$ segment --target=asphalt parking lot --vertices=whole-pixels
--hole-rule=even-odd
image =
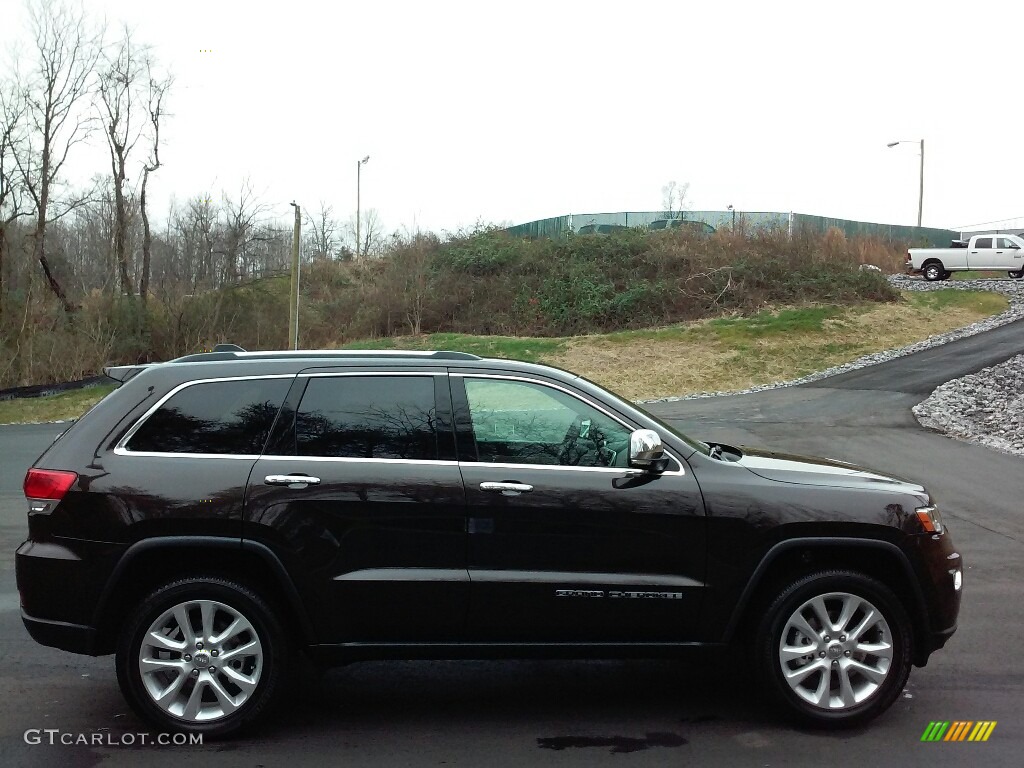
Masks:
[[[746,672],[747,659],[721,655],[684,661],[565,662],[367,662],[324,673],[304,669],[279,714],[254,736],[198,746],[146,746],[140,740],[157,737],[128,710],[117,687],[111,659],[76,656],[35,645],[20,623],[12,554],[25,534],[25,505],[19,489],[25,469],[62,428],[59,424],[0,428],[0,766],[180,765],[183,761],[216,766],[597,766],[601,765],[828,766],[1020,766],[1024,752],[1024,588],[1024,460],[922,430],[909,411],[937,384],[1024,351],[1024,326],[1020,324],[808,386],[732,397],[659,404],[651,409],[697,437],[849,460],[924,482],[937,498],[967,566],[960,630],[924,669],[914,669],[905,693],[886,714],[865,728],[840,733],[796,730],[760,700]],[[930,721],[997,721],[987,743],[921,743],[921,736]],[[44,729],[101,740],[99,744],[50,745]],[[26,743],[25,731],[40,731],[40,744]]]

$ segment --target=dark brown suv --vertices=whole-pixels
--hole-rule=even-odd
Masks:
[[[25,476],[29,532],[15,559],[25,626],[38,642],[86,655],[116,654],[117,679],[133,707],[160,729],[224,734],[255,721],[277,696],[286,668],[301,652],[327,662],[388,658],[437,658],[674,656],[694,647],[741,645],[778,699],[806,722],[840,725],[862,722],[885,710],[900,693],[913,664],[922,665],[956,630],[962,563],[927,492],[919,485],[832,461],[783,456],[694,440],[584,379],[555,368],[457,353],[333,352],[229,352],[194,355],[159,365],[107,369],[122,385],[50,446]]]

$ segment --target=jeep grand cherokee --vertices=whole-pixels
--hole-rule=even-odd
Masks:
[[[80,654],[115,654],[116,677],[131,706],[157,728],[219,735],[250,725],[268,710],[297,651],[330,663],[370,659],[675,656],[693,647],[740,645],[780,703],[805,722],[834,725],[860,723],[884,711],[901,692],[913,664],[922,665],[956,630],[962,562],[927,491],[919,485],[831,460],[800,458],[697,441],[582,378],[550,367],[455,353],[214,351],[159,364],[106,370],[123,384],[50,446],[26,474],[29,539],[17,550],[16,565],[24,623],[37,642]]]

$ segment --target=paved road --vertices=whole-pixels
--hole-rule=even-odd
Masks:
[[[88,659],[35,646],[19,623],[11,553],[24,535],[24,503],[19,490],[24,470],[61,427],[0,427],[0,742],[0,766],[135,764],[179,766],[182,760],[220,766],[587,766],[890,766],[1020,766],[1024,747],[1024,598],[1024,460],[946,438],[919,428],[908,410],[938,383],[1024,351],[1024,324],[1018,323],[971,339],[808,386],[741,396],[663,404],[651,408],[697,437],[830,456],[888,470],[925,482],[938,498],[968,565],[960,631],[925,669],[915,669],[904,695],[887,714],[865,729],[835,734],[795,730],[757,700],[742,672],[746,659],[707,658],[696,662],[434,662],[357,664],[320,677],[305,672],[283,712],[255,738],[199,747],[29,746],[22,739],[27,728],[115,735],[147,731],[120,699],[110,659]],[[930,720],[998,720],[987,744],[923,744],[918,740]]]

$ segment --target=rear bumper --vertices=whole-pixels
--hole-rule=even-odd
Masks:
[[[33,617],[22,611],[22,620],[31,637],[40,644],[79,654],[96,655],[96,631],[93,627]]]
[[[15,567],[23,621],[31,636],[41,644],[83,654],[96,655],[97,632],[95,628],[100,592],[109,579],[111,564],[122,546],[64,539],[41,542],[25,541],[16,552]]]

